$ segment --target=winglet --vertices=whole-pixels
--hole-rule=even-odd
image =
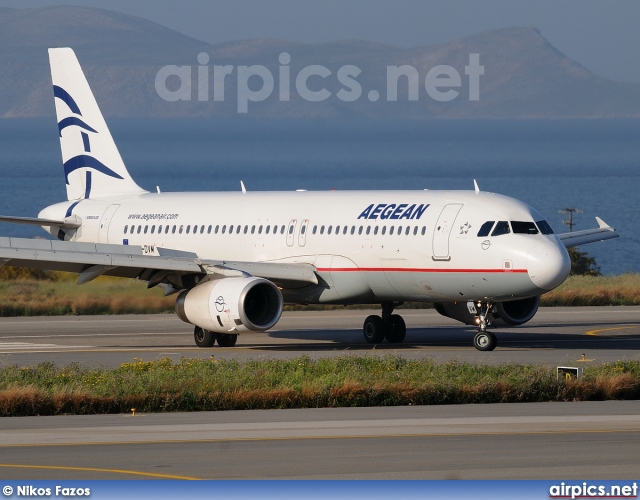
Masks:
[[[604,229],[612,229],[611,227],[600,218],[596,216],[595,218],[599,226],[599,228]]]
[[[242,193],[245,194],[247,193],[245,186],[242,180],[240,181]]]
[[[480,193],[480,190],[478,185],[475,179],[474,180],[474,185],[475,193],[478,194]]]

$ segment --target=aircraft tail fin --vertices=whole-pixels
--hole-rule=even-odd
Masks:
[[[68,200],[77,200],[139,194],[147,192],[135,183],[129,174],[117,148],[74,52],[71,48],[49,48],[49,55],[54,95]]]

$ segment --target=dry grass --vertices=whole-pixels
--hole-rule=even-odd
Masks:
[[[620,305],[640,305],[640,274],[634,273],[628,273],[623,275],[613,276],[600,276],[596,277],[586,276],[571,276],[558,288],[542,296],[541,301],[541,306],[597,306]]]

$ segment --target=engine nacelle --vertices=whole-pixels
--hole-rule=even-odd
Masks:
[[[280,290],[271,282],[262,278],[238,278],[234,277],[208,281],[189,290],[181,292],[177,298],[175,307],[176,313],[181,320],[207,330],[222,333],[250,331],[262,332],[271,328],[279,321],[283,307],[283,299]]]
[[[493,325],[502,325],[515,326],[523,324],[532,319],[537,312],[540,300],[539,296],[510,301],[495,303],[490,311]],[[477,325],[476,319],[477,313],[474,302],[463,302],[461,303],[435,303],[434,305],[437,312],[446,317],[454,319],[468,325]]]

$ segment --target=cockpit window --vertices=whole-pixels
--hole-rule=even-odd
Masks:
[[[495,222],[496,221],[488,221],[483,224],[478,232],[477,236],[480,237],[484,237],[488,236]]]
[[[543,235],[547,235],[554,234],[553,230],[552,229],[545,219],[540,221],[537,221],[536,223],[540,231]]]
[[[533,221],[511,221],[511,225],[512,229],[515,234],[538,234],[538,229]]]
[[[511,233],[508,221],[498,221],[492,233],[491,232],[491,236],[497,236]]]

